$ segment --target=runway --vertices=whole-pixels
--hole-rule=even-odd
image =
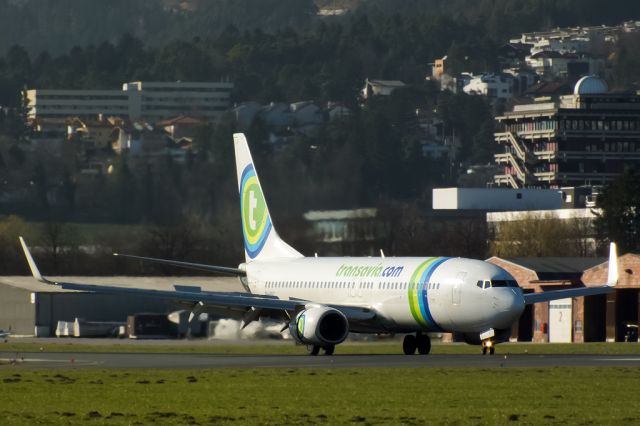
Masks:
[[[425,356],[385,355],[350,355],[318,356],[314,357],[305,355],[235,355],[203,354],[111,353],[12,353],[0,352],[0,369],[10,366],[20,366],[28,368],[99,368],[103,369],[116,368],[367,368],[384,367],[407,368],[481,368],[485,369],[504,368],[523,368],[582,367],[640,366],[640,355],[529,355],[525,354],[484,356],[480,355],[429,355]]]

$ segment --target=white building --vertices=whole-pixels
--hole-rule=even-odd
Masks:
[[[366,99],[372,96],[389,96],[393,91],[397,89],[406,87],[406,84],[404,82],[397,80],[372,80],[366,79],[364,88],[361,91],[362,97]]]
[[[94,116],[98,115],[126,117],[132,120],[142,120],[155,121],[181,115],[197,116],[212,120],[219,118],[221,114],[229,108],[230,96],[234,83],[224,82],[139,82],[124,83],[121,90],[56,90],[38,89],[26,90],[24,94],[28,109],[28,118],[32,120],[42,118],[61,118],[71,116]]]
[[[591,47],[591,40],[587,37],[564,37],[562,38],[542,38],[534,43],[534,44],[531,48],[531,54],[533,54],[544,51],[553,51],[561,53],[567,53],[588,52]]]
[[[476,210],[499,211],[521,211],[561,209],[563,201],[562,194],[559,190],[535,189],[480,188],[434,188],[432,192],[433,210]]]
[[[487,96],[491,98],[510,98],[513,94],[513,80],[512,76],[507,75],[485,74],[477,76],[473,76],[463,88],[463,91],[468,94]]]
[[[528,66],[534,70],[539,76],[549,79],[560,77],[599,74],[604,68],[604,61],[592,58],[589,54],[563,53],[552,51],[540,51],[540,52],[527,56],[525,60]]]

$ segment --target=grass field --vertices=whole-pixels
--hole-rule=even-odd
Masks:
[[[157,342],[149,343],[142,341],[126,341],[110,340],[108,345],[100,341],[95,344],[79,343],[73,339],[47,340],[43,343],[37,342],[22,343],[19,339],[9,339],[7,343],[0,343],[0,352],[117,352],[180,353],[254,354],[305,354],[305,348],[289,342],[274,342],[266,344],[253,343],[237,344],[221,341],[201,341],[194,343],[187,341]],[[496,353],[502,354],[640,354],[640,343],[595,343],[573,344],[547,344],[505,343],[497,346]],[[368,342],[349,342],[336,347],[336,354],[401,354],[401,340],[396,340],[372,343]],[[432,346],[432,354],[474,354],[480,352],[480,347],[463,344],[436,344]]]
[[[226,369],[192,370],[65,370],[58,371],[25,370],[18,367],[2,367],[0,371],[0,424],[7,424],[288,424],[468,424],[640,424],[640,408],[635,397],[640,384],[640,368],[494,369],[279,369],[230,370]]]

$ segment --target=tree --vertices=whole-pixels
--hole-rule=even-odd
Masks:
[[[629,170],[604,188],[597,198],[597,206],[600,211],[595,211],[597,217],[595,224],[599,247],[604,250],[608,241],[617,242],[620,252],[640,252],[640,176],[635,170]]]
[[[72,228],[67,224],[54,219],[49,219],[42,225],[41,234],[41,244],[46,250],[46,254],[51,264],[48,270],[55,274],[60,273],[61,265],[61,257],[73,242],[74,238],[74,233]]]
[[[4,275],[13,274],[20,272],[26,272],[26,267],[21,250],[19,249],[18,236],[23,236],[28,237],[29,227],[25,221],[20,217],[11,215],[4,218],[0,219],[0,273]]]
[[[589,242],[591,235],[591,225],[577,218],[566,220],[560,219],[552,213],[542,214],[531,212],[527,212],[524,216],[515,220],[509,220],[499,223],[494,231],[495,235],[490,244],[490,255],[505,257],[542,257],[555,256],[560,257],[583,256],[593,256],[593,247]]]

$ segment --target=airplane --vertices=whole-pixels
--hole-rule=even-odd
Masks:
[[[262,317],[282,319],[296,342],[307,346],[310,355],[333,354],[336,346],[344,342],[349,333],[406,333],[402,345],[403,354],[429,354],[431,347],[429,332],[450,332],[462,334],[467,343],[481,345],[483,354],[494,354],[495,344],[508,341],[512,324],[520,317],[526,305],[558,299],[608,293],[612,291],[618,280],[616,247],[614,242],[610,247],[608,283],[597,287],[570,289],[525,295],[511,274],[498,266],[482,260],[448,257],[385,257],[381,251],[381,257],[305,257],[278,236],[244,133],[235,133],[234,142],[245,260],[236,268],[120,254],[115,255],[133,259],[238,276],[247,293],[205,292],[176,286],[175,291],[132,288],[51,281],[42,276],[23,238],[19,239],[34,278],[41,282],[67,289],[93,292],[138,295],[168,299],[191,308],[191,319],[203,312],[222,312],[228,317],[242,318],[243,326]]]

